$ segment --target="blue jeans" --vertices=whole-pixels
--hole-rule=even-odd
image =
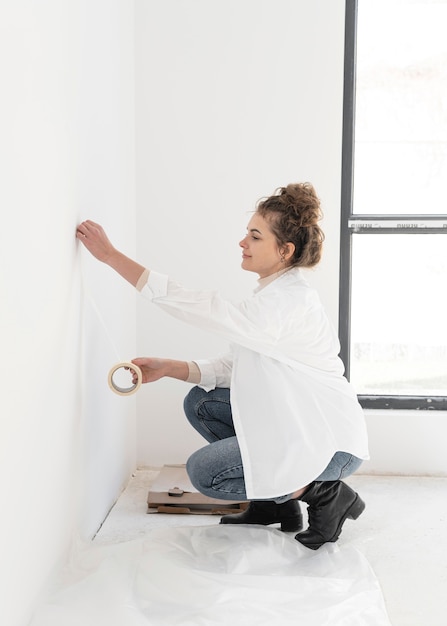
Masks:
[[[184,409],[187,418],[196,431],[210,443],[193,453],[188,460],[186,466],[189,477],[194,487],[201,493],[207,496],[224,500],[247,500],[241,455],[233,423],[230,400],[230,390],[226,388],[217,388],[208,392],[198,387],[193,387],[184,400]],[[362,460],[348,453],[340,451],[335,454],[322,474],[314,479],[318,481],[335,481],[340,480],[352,474],[360,467]],[[272,498],[278,504],[291,499],[292,493]]]

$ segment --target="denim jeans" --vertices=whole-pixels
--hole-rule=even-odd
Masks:
[[[187,418],[196,431],[210,443],[193,453],[188,460],[186,466],[189,477],[194,487],[201,493],[207,496],[224,500],[247,500],[246,495],[242,459],[233,424],[230,400],[230,390],[226,388],[217,388],[208,392],[198,387],[193,387],[184,400],[184,409]],[[353,473],[360,467],[362,460],[348,453],[340,451],[335,454],[322,474],[314,479],[318,481],[335,481],[343,479]],[[292,493],[272,498],[277,504],[291,499]]]

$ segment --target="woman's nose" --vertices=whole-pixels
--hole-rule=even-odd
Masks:
[[[239,246],[243,248],[246,248],[247,247],[246,238],[245,236],[239,243]]]

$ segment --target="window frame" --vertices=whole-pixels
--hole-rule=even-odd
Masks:
[[[345,366],[345,376],[350,379],[351,327],[351,309],[352,235],[367,233],[394,234],[447,234],[447,215],[411,215],[405,214],[391,215],[373,214],[369,215],[353,213],[354,158],[355,146],[356,55],[358,0],[346,0],[345,11],[345,32],[342,148],[341,187],[340,257],[339,278],[339,335],[341,347],[340,356]],[[367,395],[359,394],[358,398],[363,409],[447,410],[447,396],[425,395],[421,396],[407,395]],[[398,221],[399,227],[392,224]]]

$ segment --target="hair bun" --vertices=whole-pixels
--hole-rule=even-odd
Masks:
[[[288,211],[295,216],[295,218],[301,227],[311,227],[316,226],[322,217],[320,205],[320,201],[312,184],[305,181],[305,183],[290,184],[286,187],[280,188],[280,194],[286,201]]]

